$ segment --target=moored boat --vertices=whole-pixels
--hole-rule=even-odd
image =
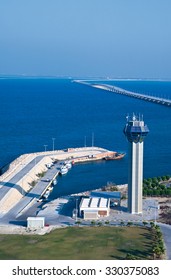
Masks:
[[[51,184],[48,188],[49,191],[52,191],[53,190],[53,186]]]
[[[116,153],[111,156],[107,156],[102,159],[109,160],[117,160],[122,159],[125,155],[125,153]]]
[[[50,194],[50,190],[46,190],[46,191],[42,197],[43,199],[47,199],[48,198]]]
[[[71,169],[72,167],[72,163],[69,161],[65,161],[64,163],[67,168],[67,169]]]
[[[53,185],[56,185],[57,184],[57,180],[55,179],[52,181]]]
[[[60,169],[59,173],[62,175],[66,174],[68,172],[68,168],[66,166],[62,166]]]

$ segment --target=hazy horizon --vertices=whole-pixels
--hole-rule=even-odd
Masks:
[[[171,19],[170,15],[171,9],[171,3],[169,0],[159,1],[154,0],[148,1],[132,0],[128,1],[124,0],[92,0],[83,1],[77,0],[53,0],[49,1],[45,0],[30,1],[16,0],[12,1],[8,0],[1,0],[0,5],[0,18],[1,34],[0,55],[1,59],[0,70],[0,76],[6,75],[19,76],[47,76],[89,78],[95,78],[102,77],[116,79],[161,79],[166,80],[171,79],[171,58],[170,54],[171,44]]]

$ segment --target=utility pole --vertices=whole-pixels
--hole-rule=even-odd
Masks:
[[[77,213],[78,209],[77,208],[78,208],[77,203],[78,203],[78,199],[76,198],[76,223],[77,221],[78,216]]]

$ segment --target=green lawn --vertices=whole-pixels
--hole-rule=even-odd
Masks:
[[[69,227],[67,228],[54,230],[50,233],[42,236],[36,235],[0,235],[0,260],[7,260],[22,259],[24,260],[31,259],[41,260],[45,259],[50,260],[69,260],[73,259],[84,260],[95,260],[124,259],[127,253],[133,254],[141,259],[152,259],[152,235],[150,229],[138,227]]]

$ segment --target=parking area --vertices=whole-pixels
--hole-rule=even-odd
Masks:
[[[91,224],[92,221],[85,221],[78,215],[73,215],[74,209],[78,211],[75,212],[78,213],[79,204],[81,200],[81,196],[66,196],[68,197],[59,198],[55,200],[47,202],[38,213],[37,215],[42,216],[46,218],[47,223],[52,224],[65,224],[72,225],[79,221],[82,224]],[[120,222],[135,222],[139,223],[145,221],[152,221],[156,222],[158,218],[158,204],[157,200],[153,199],[143,199],[143,214],[132,214],[127,212],[127,200],[122,200],[120,206],[110,206],[110,213],[108,217],[104,217],[97,220],[105,223],[107,221],[114,224],[120,224]]]

